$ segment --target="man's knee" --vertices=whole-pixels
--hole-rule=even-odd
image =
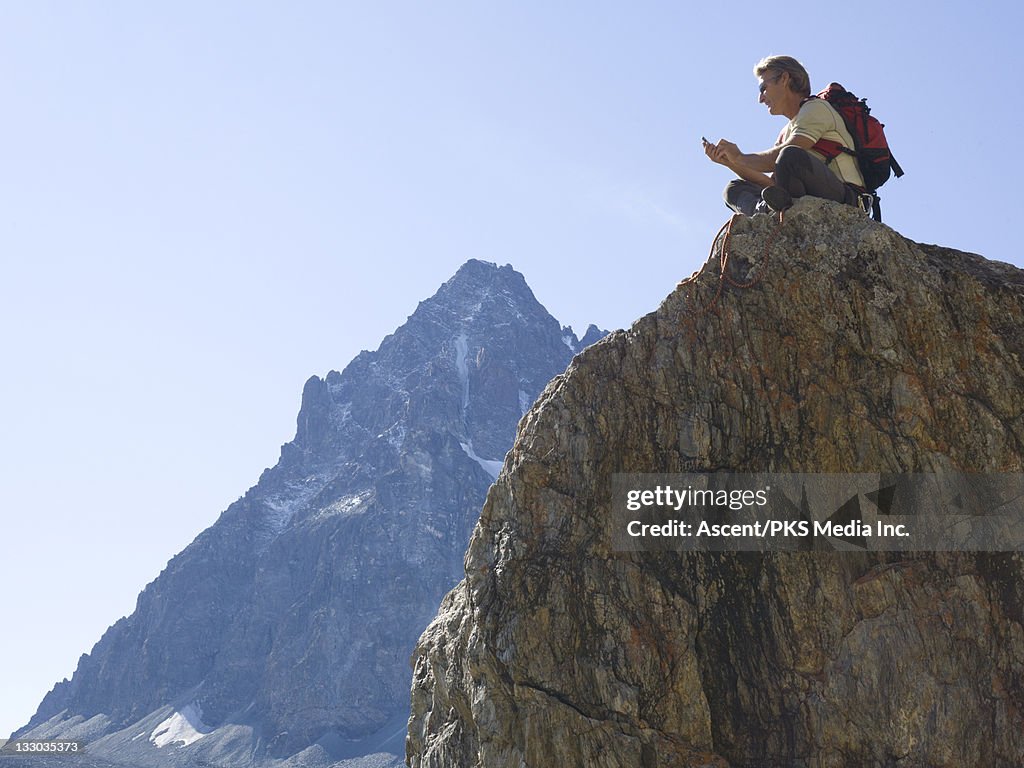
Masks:
[[[804,176],[812,171],[811,157],[806,149],[793,145],[788,145],[782,149],[776,159],[776,174],[781,173],[785,175],[791,174],[795,174],[799,176]]]
[[[750,182],[740,179],[734,179],[727,184],[723,192],[723,198],[727,206],[734,211],[749,215],[753,215],[755,207],[760,198],[760,189]]]
[[[728,182],[723,191],[723,198],[727,204],[736,200],[736,197],[747,188],[751,185],[747,182],[741,179],[734,179]]]
[[[841,179],[831,171],[825,163],[803,148],[791,145],[781,149],[776,161],[775,177],[776,183],[786,189],[794,198],[808,195],[840,202],[847,202],[851,191]]]

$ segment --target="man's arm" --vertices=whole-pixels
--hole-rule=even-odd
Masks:
[[[773,185],[773,179],[768,175],[755,170],[749,167],[728,161],[722,161],[723,165],[731,170],[742,179],[755,184],[763,188]]]
[[[762,152],[748,154],[742,153],[736,144],[723,139],[716,144],[706,143],[705,152],[710,159],[730,169],[741,178],[763,188],[773,185],[773,179],[767,174],[774,171],[776,160],[782,149],[787,146],[798,146],[807,150],[816,142],[808,136],[794,135],[784,143]]]
[[[768,150],[749,154],[741,152],[737,145],[724,139],[720,140],[715,147],[726,165],[740,167],[752,172],[765,174],[773,171],[779,153],[787,146],[797,146],[808,150],[816,141],[805,135],[793,135],[789,140]]]
[[[770,186],[773,182],[769,176],[746,166],[729,160],[723,148],[723,144],[736,147],[729,142],[722,140],[716,145],[709,142],[704,142],[704,150],[709,159],[730,169],[741,178],[762,187]]]

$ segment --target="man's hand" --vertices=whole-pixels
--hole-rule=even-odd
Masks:
[[[737,145],[722,138],[717,145],[718,154],[723,157],[727,162],[735,164],[741,160],[742,153]]]
[[[716,145],[703,139],[703,148],[709,159],[728,168],[737,174],[740,178],[753,183],[762,188],[772,185],[772,179],[764,172],[755,170],[747,165],[746,160],[750,157],[759,159],[760,155],[747,156],[742,153],[737,145],[722,138]],[[774,168],[774,161],[766,171]]]
[[[702,139],[704,152],[712,161],[723,165],[727,164],[727,160],[717,145]]]
[[[704,148],[706,155],[713,161],[725,165],[736,164],[743,155],[737,145],[725,139],[721,139],[716,145],[709,142],[704,142]]]

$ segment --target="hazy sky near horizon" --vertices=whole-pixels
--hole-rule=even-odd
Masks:
[[[729,174],[703,157],[699,137],[733,139],[746,151],[768,148],[784,123],[759,106],[752,64],[771,52],[795,55],[808,67],[816,90],[835,79],[869,100],[907,174],[883,188],[885,222],[913,240],[937,243],[1024,266],[1009,225],[1021,195],[1007,158],[1024,122],[1012,88],[1019,73],[1022,11],[1018,4],[860,2],[834,18],[814,3],[730,4],[728,12],[684,2],[298,2],[37,2],[0,2],[0,148],[0,293],[4,370],[0,383],[2,498],[0,736],[24,724],[54,682],[68,676],[109,625],[132,610],[139,590],[278,459],[280,445],[292,439],[302,384],[375,347],[470,257],[515,266],[553,316],[582,333],[589,322],[614,330],[655,309],[679,279],[698,269],[727,213],[719,197]]]

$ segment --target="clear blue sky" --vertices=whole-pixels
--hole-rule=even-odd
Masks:
[[[869,99],[908,175],[883,189],[885,221],[909,237],[1023,264],[1010,230],[1022,197],[1012,170],[1021,127],[1019,4],[860,2],[833,11],[814,5],[570,2],[47,2],[0,2],[0,325],[3,335],[3,375],[0,380],[3,553],[0,557],[0,736],[25,723],[51,684],[64,677],[163,566],[276,461],[280,445],[292,438],[302,383],[374,348],[469,257],[513,264],[553,315],[581,332],[589,322],[615,329],[654,309],[675,283],[698,267],[727,212],[719,200],[728,173],[702,156],[699,136],[731,138],[747,151],[768,148],[783,124],[759,106],[751,66],[763,55],[788,52],[805,62],[816,88],[836,79]]]

